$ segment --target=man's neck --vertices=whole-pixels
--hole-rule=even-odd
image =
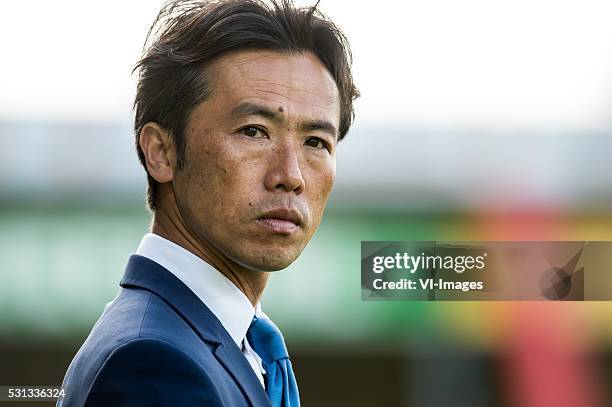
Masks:
[[[188,228],[182,221],[176,211],[168,211],[159,206],[155,213],[152,226],[152,233],[156,234],[182,247],[196,255],[208,263],[220,272],[243,292],[254,306],[258,303],[263,293],[269,277],[269,273],[251,270],[240,265],[231,260],[207,241],[198,238],[191,233]]]

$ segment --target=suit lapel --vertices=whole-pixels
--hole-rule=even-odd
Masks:
[[[261,384],[244,356],[235,344],[235,342],[229,343],[221,343],[215,351],[215,355],[222,365],[229,371],[248,397],[252,405],[257,406],[270,406],[271,403]],[[235,367],[240,366],[240,368]]]
[[[133,254],[129,259],[125,272],[120,284],[123,287],[140,287],[155,293],[162,298],[179,314],[186,320],[204,341],[212,342],[218,344],[214,354],[219,361],[232,376],[254,406],[271,406],[270,401],[248,362],[234,341],[216,317],[188,287],[166,269],[148,258]]]

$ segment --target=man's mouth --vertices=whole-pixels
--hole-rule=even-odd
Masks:
[[[266,228],[274,233],[289,235],[293,233],[298,229],[302,222],[302,216],[297,210],[291,209],[276,209],[266,212],[257,219],[257,223]]]

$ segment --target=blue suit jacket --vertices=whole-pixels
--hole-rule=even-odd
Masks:
[[[132,254],[128,262],[118,296],[102,315],[70,365],[63,382],[66,395],[58,404],[64,407],[86,406],[271,406],[269,399],[248,362],[231,337],[211,311],[178,279],[163,267],[144,257]]]

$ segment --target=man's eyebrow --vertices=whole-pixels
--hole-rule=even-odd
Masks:
[[[336,139],[338,131],[334,125],[328,121],[322,120],[313,120],[304,122],[301,126],[302,131],[321,131],[327,133]]]
[[[232,116],[237,118],[245,116],[261,116],[270,120],[280,122],[282,118],[274,111],[265,106],[256,104],[251,102],[243,102],[233,109],[231,113]]]
[[[275,122],[282,122],[282,116],[275,111],[265,106],[250,102],[243,102],[234,108],[231,113],[231,116],[238,118],[245,116],[260,116]],[[337,138],[338,130],[331,122],[324,120],[308,120],[303,122],[300,127],[301,130],[306,132],[311,131],[321,131],[327,133],[333,137],[334,139]]]

